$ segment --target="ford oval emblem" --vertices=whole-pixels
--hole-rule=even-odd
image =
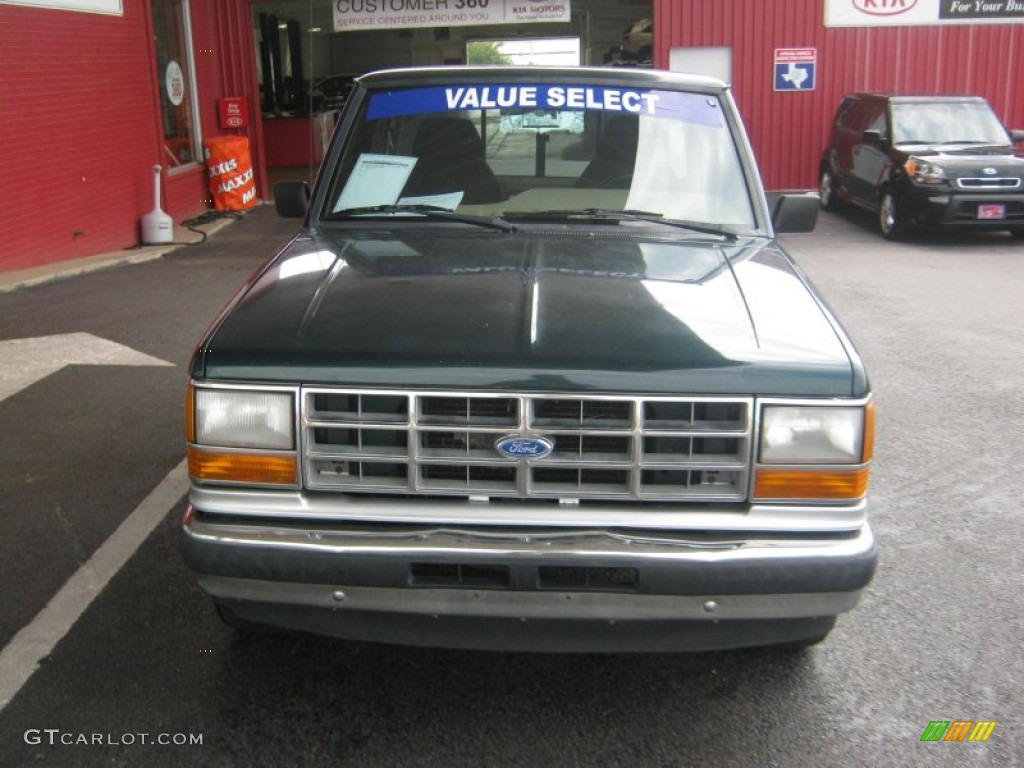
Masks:
[[[513,435],[499,439],[495,444],[495,448],[499,454],[507,458],[516,460],[533,459],[540,459],[546,457],[552,452],[554,445],[552,441],[546,438],[538,437],[528,437]]]

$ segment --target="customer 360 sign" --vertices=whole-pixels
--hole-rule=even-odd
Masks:
[[[538,22],[566,22],[570,20],[571,0],[334,0],[333,23],[335,31],[366,29],[454,26]]]
[[[165,73],[165,87],[168,98],[172,105],[179,106],[182,102],[184,98],[185,84],[183,72],[179,64],[176,61],[172,60],[168,62]]]

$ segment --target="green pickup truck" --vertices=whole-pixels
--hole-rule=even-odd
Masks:
[[[303,219],[299,234],[245,284],[196,346],[184,410],[191,491],[182,529],[183,555],[226,623],[242,630],[285,628],[360,640],[477,649],[556,651],[691,651],[770,645],[798,649],[822,640],[872,579],[878,551],[865,513],[874,411],[868,377],[847,334],[774,235],[813,229],[819,204],[815,194],[766,195],[729,88],[711,79],[629,68],[443,68],[382,71],[358,78],[314,187],[287,182],[274,189],[278,213]]]

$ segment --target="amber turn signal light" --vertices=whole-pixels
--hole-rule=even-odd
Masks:
[[[195,440],[195,419],[194,390],[190,381],[187,386],[184,407],[184,427],[186,442],[192,444]]]
[[[869,472],[867,466],[852,470],[822,470],[758,469],[755,476],[753,497],[758,500],[855,500],[864,497],[867,491]]]
[[[863,436],[862,440],[863,446],[862,462],[867,463],[871,460],[873,453],[875,430],[875,405],[873,401],[867,403],[865,407],[864,418]]]
[[[259,454],[233,453],[218,451],[206,451],[190,446],[187,451],[189,473],[192,478],[205,481],[262,484],[296,485],[297,480],[297,464],[296,457]]]

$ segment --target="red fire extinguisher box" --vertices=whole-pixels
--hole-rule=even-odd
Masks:
[[[244,128],[248,126],[248,112],[247,99],[244,97],[223,97],[218,100],[219,123],[221,128],[227,129]]]

